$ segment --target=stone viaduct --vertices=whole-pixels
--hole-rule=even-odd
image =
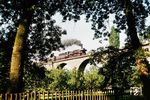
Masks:
[[[73,69],[75,68],[80,71],[84,71],[85,68],[90,61],[90,57],[86,54],[86,50],[85,49],[79,50],[80,49],[72,51],[71,51],[60,54],[58,55],[60,56],[55,56],[52,58],[51,58],[49,62],[45,64],[45,67],[49,70],[52,68],[57,68],[64,69],[62,68],[69,69]],[[148,46],[144,46],[143,49],[150,55],[150,51],[150,45],[146,45]],[[149,57],[147,57],[147,59],[149,62],[150,65],[150,57],[149,55]]]
[[[84,49],[82,50],[75,50],[70,52],[66,52],[61,54],[58,55],[60,56],[55,56],[52,58],[50,60],[45,67],[48,69],[54,68],[58,68],[63,69],[63,68],[67,69],[71,70],[69,69],[73,69],[75,68],[80,71],[84,71],[85,68],[90,61],[90,58],[86,53]]]

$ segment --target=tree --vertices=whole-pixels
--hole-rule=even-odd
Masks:
[[[7,89],[9,85],[9,75],[8,71],[9,73],[10,60],[12,51],[12,47],[14,38],[13,34],[12,36],[13,33],[14,32],[6,34],[4,33],[2,34],[1,32],[0,37],[0,49],[1,47],[0,52],[0,79],[1,77],[0,84],[0,88],[1,86],[0,92],[6,92]],[[4,30],[2,27],[1,31],[3,32]]]
[[[9,36],[11,37],[11,36],[15,37],[11,58],[10,71],[10,87],[9,92],[18,92],[22,90],[23,84],[23,67],[27,62],[27,65],[29,65],[28,61],[31,65],[33,62],[30,58],[34,59],[38,57],[38,60],[44,60],[45,56],[51,53],[52,50],[56,50],[57,48],[61,46],[60,40],[60,36],[66,32],[61,30],[59,26],[54,26],[55,21],[51,19],[51,16],[54,15],[57,10],[61,9],[61,8],[64,3],[63,1],[56,1],[44,0],[46,1],[40,0],[25,0],[21,1],[19,0],[15,1],[7,0],[8,1],[3,0],[1,1],[0,2],[0,6],[1,22],[2,26],[5,26],[4,31],[1,32],[1,34],[5,39],[9,39],[6,37],[10,32]],[[11,50],[8,51],[11,53]]]
[[[88,70],[90,71],[85,72],[84,75],[85,81],[85,85],[86,89],[91,89],[89,90],[95,89],[99,89],[101,87],[102,83],[102,82],[104,78],[101,74],[100,76],[99,73],[97,72],[99,72],[98,68],[95,67],[95,66],[91,66],[93,67]]]
[[[75,68],[69,72],[69,76],[70,76],[68,80],[68,85],[70,90],[81,90],[85,88],[84,81],[85,81],[83,73],[81,73]]]
[[[5,92],[6,88],[7,90],[8,82],[8,72],[7,74],[8,70],[8,67],[4,67],[7,65],[10,65],[8,64],[3,63],[7,61],[4,57],[5,54],[6,56],[5,50],[7,50],[3,48],[4,46],[5,44],[6,46],[6,42],[2,37],[0,40],[1,40],[0,43],[0,49],[1,47],[0,52],[0,80],[1,78],[0,83],[0,92]],[[7,56],[6,57],[7,59]]]
[[[119,33],[120,32],[116,32],[118,31],[112,26],[109,38],[109,45],[115,47],[115,48],[119,48],[120,44],[119,36],[120,38]]]
[[[146,32],[145,37],[148,42],[150,42],[150,26],[148,26],[146,30]]]
[[[90,0],[92,1],[84,0],[84,3],[83,1],[79,1],[77,2],[73,1],[71,2],[73,6],[70,7],[70,6],[66,5],[69,9],[69,6],[70,8],[67,13],[66,11],[60,14],[64,15],[64,20],[68,18],[69,19],[79,20],[80,18],[79,14],[86,14],[87,21],[89,21],[89,20],[93,22],[92,27],[92,29],[94,29],[96,34],[95,35],[96,38],[102,37],[102,35],[104,36],[108,36],[109,33],[105,30],[107,29],[105,24],[103,24],[107,22],[104,22],[108,19],[110,14],[115,14],[115,18],[114,22],[117,26],[118,30],[120,30],[127,29],[126,24],[128,27],[129,34],[128,35],[130,39],[130,43],[136,48],[137,48],[140,46],[140,42],[138,38],[137,33],[140,31],[144,31],[145,27],[144,28],[145,24],[144,19],[148,16],[149,12],[149,1],[145,0],[146,1],[138,1],[124,0],[118,1],[120,0],[114,0],[98,1]],[[73,14],[68,12],[72,11],[73,13]]]
[[[117,59],[112,60],[111,58],[109,63],[111,63],[118,60],[119,61],[118,57],[119,58],[128,52],[129,52],[131,53],[130,50],[133,49],[132,53],[133,52],[138,52],[136,51],[141,50],[140,52],[142,52],[142,49],[141,49],[142,45],[139,40],[138,36],[137,35],[140,30],[142,32],[144,29],[144,19],[148,16],[149,6],[149,5],[146,7],[144,6],[142,1],[132,1],[128,0],[114,1],[110,1],[108,0],[103,3],[95,2],[97,3],[90,2],[96,5],[100,5],[100,7],[97,7],[95,5],[95,8],[97,11],[97,13],[94,13],[93,9],[89,10],[89,13],[92,13],[91,16],[93,19],[93,27],[96,32],[96,36],[101,36],[102,34],[102,33],[100,33],[98,29],[104,28],[105,31],[105,27],[103,25],[104,20],[107,19],[109,14],[112,13],[116,13],[116,18],[115,23],[116,23],[118,28],[121,29],[127,28],[124,26],[127,25],[128,27],[128,36],[129,42],[131,46],[131,48],[127,50],[127,52],[121,53],[118,55]],[[148,99],[150,98],[148,94],[148,91],[150,87],[146,84],[148,84],[150,79],[148,78],[148,74],[141,74],[141,79],[143,82],[144,88],[145,86],[144,93],[145,97]],[[140,62],[135,64],[137,64],[137,66],[141,66],[144,62],[142,62],[142,59],[144,58],[139,57],[136,54],[135,57],[135,62]],[[144,64],[143,68],[145,68],[146,73],[148,69],[148,65],[145,65],[146,63]],[[148,4],[147,0],[145,3],[146,4]],[[108,35],[104,33],[103,34],[104,35]],[[103,13],[104,14],[99,14],[99,13]],[[139,9],[136,8],[139,7]],[[130,63],[132,64],[131,61]],[[103,10],[104,8],[104,12]],[[133,12],[134,10],[134,14]],[[142,56],[144,57],[144,55]],[[112,58],[114,58],[113,56]],[[100,8],[102,9],[99,9]],[[109,9],[110,8],[112,9]],[[122,13],[123,12],[125,13]],[[96,27],[97,26],[99,27]],[[117,62],[116,63],[117,65]]]
[[[118,58],[125,56],[126,53],[131,53],[136,55],[133,56],[135,59],[134,63],[130,62],[128,63],[134,64],[135,62],[136,66],[140,66],[143,68],[145,68],[144,71],[146,74],[139,70],[139,71],[144,74],[141,74],[141,79],[143,83],[144,87],[144,94],[147,99],[148,100],[150,99],[150,95],[149,97],[148,92],[150,90],[150,86],[148,85],[150,82],[149,76],[148,75],[149,69],[147,63],[143,62],[142,59],[143,61],[146,57],[144,54],[141,58],[141,55],[137,55],[137,53],[141,52],[143,52],[141,43],[138,36],[138,33],[145,34],[145,18],[148,17],[148,16],[150,12],[150,2],[147,0],[104,0],[106,1],[102,0],[98,1],[99,0],[87,0],[75,2],[75,0],[74,0],[71,2],[73,6],[70,7],[66,6],[67,7],[71,9],[67,12],[63,12],[62,15],[64,15],[64,20],[69,19],[74,19],[75,21],[80,19],[80,15],[82,14],[86,14],[87,21],[91,20],[93,22],[92,27],[93,30],[95,30],[95,38],[101,38],[109,35],[106,29],[107,29],[105,24],[107,19],[108,19],[110,14],[115,14],[115,18],[114,22],[117,26],[118,31],[119,30],[123,30],[124,29],[128,30],[127,34],[128,38],[128,44],[124,50],[121,50],[120,54],[118,54],[118,57],[112,61],[110,62],[112,62],[119,59]],[[73,13],[74,14],[70,13],[71,10]],[[118,64],[117,61],[116,64]]]
[[[25,91],[29,90],[33,90],[31,91],[35,90],[44,89],[42,90],[46,89],[45,90],[47,89],[49,84],[51,80],[47,75],[48,72],[46,68],[41,66],[42,65],[37,65],[37,63],[33,64],[32,66],[30,66],[31,68],[25,66],[23,79],[24,79],[23,83],[24,81],[24,89]]]
[[[61,91],[67,89],[68,86],[67,81],[69,76],[68,75],[66,71],[61,69],[52,69],[48,74],[47,72],[47,77],[48,75],[49,79],[53,80],[50,82],[48,87],[52,90],[58,90],[56,91],[60,90]]]

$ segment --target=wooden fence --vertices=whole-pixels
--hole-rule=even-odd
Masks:
[[[112,90],[103,91],[97,90],[93,91],[95,90],[79,91],[69,91],[65,90],[67,91],[33,91],[20,93],[10,94],[0,94],[0,100],[137,100],[138,97],[138,100],[143,100],[142,94],[134,95],[133,96],[134,92],[132,95],[131,91],[128,91],[123,94],[119,95],[114,93],[114,91]]]

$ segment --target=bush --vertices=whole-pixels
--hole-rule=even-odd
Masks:
[[[102,75],[98,74],[98,69],[94,66],[92,67],[91,68],[89,71],[85,72],[84,77],[85,81],[85,85],[86,89],[99,89],[103,80],[104,80],[104,77]]]
[[[73,70],[69,71],[68,72],[69,76],[68,80],[69,78],[68,83],[68,87],[69,85],[68,89],[71,90],[81,90],[85,88],[84,81],[85,81],[84,78],[83,73],[81,73],[76,69],[74,68]]]
[[[48,77],[51,81],[49,85],[49,88],[53,90],[62,90],[66,89],[71,90],[75,90],[92,89],[99,89],[100,85],[101,87],[101,82],[102,82],[104,78],[103,79],[102,75],[99,75],[98,73],[98,69],[95,68],[97,67],[92,67],[90,70],[90,71],[84,73],[80,72],[76,69],[74,69],[70,71],[65,70],[61,69],[52,69],[47,75]]]
[[[68,83],[67,85],[68,77],[68,75],[66,71],[61,69],[53,69],[49,72],[48,77],[50,80],[51,78],[51,81],[48,87],[53,90],[62,90],[67,89],[68,85],[67,87]]]

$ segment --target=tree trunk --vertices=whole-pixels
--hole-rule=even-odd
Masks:
[[[13,50],[11,60],[10,75],[10,86],[11,84],[10,90],[11,92],[15,92],[21,90],[22,86],[22,74],[21,69],[22,71],[21,64],[21,57],[23,49],[23,41],[25,37],[24,38],[25,34],[25,23],[23,22],[22,21],[19,25],[16,36],[15,41],[13,48]]]
[[[132,5],[130,0],[121,0],[122,4],[124,8],[124,12],[127,20],[128,32],[129,30],[128,36],[130,37],[131,45],[133,48],[134,49],[136,50],[137,49],[141,46],[141,44],[138,37],[137,33],[136,24],[135,17],[133,13],[133,10]]]
[[[31,23],[32,13],[34,12],[30,11],[25,11],[21,20],[18,27],[14,43],[12,54],[11,60],[10,71],[10,77],[9,75],[10,81],[10,87],[8,91],[9,93],[12,92],[20,92],[23,88],[23,68],[22,64],[23,60],[22,62],[23,58],[23,53],[25,45],[24,45],[26,41],[27,37],[27,33],[29,29],[30,21]]]
[[[120,0],[121,3],[124,9],[124,12],[127,20],[128,32],[129,30],[128,36],[130,37],[131,43],[132,46],[135,51],[140,50],[142,50],[142,46],[137,35],[136,24],[135,17],[133,13],[133,10],[132,5],[130,0]],[[143,63],[141,58],[135,58],[136,60],[136,64],[140,73],[141,80],[143,83],[143,93],[145,97],[146,100],[150,100],[149,89],[150,91],[150,78],[148,76],[149,70],[147,66],[149,66],[144,64],[146,63]]]

